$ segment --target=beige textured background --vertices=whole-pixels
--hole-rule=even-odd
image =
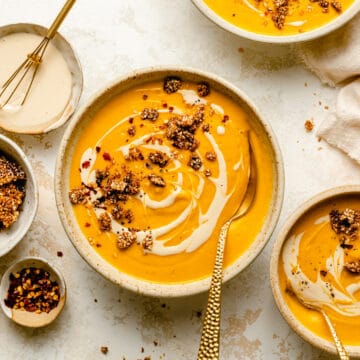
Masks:
[[[274,237],[290,212],[311,195],[336,185],[360,182],[359,167],[339,152],[318,141],[314,133],[305,133],[304,120],[313,118],[316,127],[334,107],[336,90],[325,87],[298,62],[291,47],[257,44],[224,32],[204,18],[188,0],[79,0],[60,31],[71,42],[83,66],[85,85],[81,103],[86,102],[90,95],[111,80],[131,70],[152,65],[167,64],[192,66],[218,74],[246,91],[272,125],[277,135],[284,156],[286,176],[285,201],[279,225],[276,229]],[[0,312],[0,359],[121,359],[134,360],[143,358],[176,360],[196,358],[201,326],[200,313],[206,303],[206,294],[178,300],[151,299],[125,291],[101,278],[78,255],[65,235],[57,215],[53,192],[53,169],[58,145],[65,127],[43,136],[16,136],[7,134],[19,144],[29,156],[35,169],[40,188],[40,205],[38,215],[28,235],[10,254],[0,259],[0,276],[12,261],[26,255],[40,255],[54,262],[62,270],[68,285],[68,302],[62,315],[53,325],[41,330],[27,330],[12,323]],[[224,287],[222,335],[222,359],[291,359],[302,360],[331,358],[302,341],[285,323],[278,312],[271,294],[268,272],[269,258],[274,236],[263,252],[249,268]],[[0,25],[18,22],[33,22],[48,26],[62,4],[62,0],[0,0]],[[100,351],[100,346],[109,346],[109,353],[105,356]],[[56,257],[57,250],[65,253],[62,258]]]

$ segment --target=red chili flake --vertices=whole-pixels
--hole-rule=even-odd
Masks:
[[[229,116],[228,115],[224,115],[222,122],[224,123],[228,121],[229,120]]]
[[[86,222],[85,225],[85,227],[90,227],[92,225],[90,223]]]
[[[320,274],[325,277],[327,275],[327,271],[323,270],[322,271],[321,269]]]
[[[145,94],[142,96],[143,100],[147,100],[148,99],[148,95]]]
[[[163,106],[165,108],[169,107],[168,106],[168,104],[167,103],[163,103],[162,107]]]
[[[104,152],[103,155],[103,159],[107,161],[111,161],[111,157],[109,153],[108,152]]]
[[[142,122],[140,125],[141,129],[144,125]]]
[[[173,112],[174,111],[174,107],[172,106],[169,107],[169,112]]]
[[[89,168],[91,163],[89,162],[91,161],[84,161],[82,164],[82,168],[86,169]]]
[[[99,153],[101,149],[101,147],[100,146],[96,146],[96,148],[95,148],[97,153]]]
[[[134,120],[131,116],[128,120],[129,123],[132,124]]]

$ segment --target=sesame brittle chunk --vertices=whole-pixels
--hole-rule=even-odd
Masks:
[[[71,203],[75,205],[78,204],[86,204],[88,200],[88,196],[90,195],[90,191],[84,186],[79,186],[81,187],[75,188],[69,191],[69,196]]]
[[[356,261],[353,261],[345,264],[346,269],[350,272],[354,274],[360,274],[360,260]]]
[[[153,164],[157,165],[162,168],[166,166],[168,163],[170,159],[168,155],[163,152],[159,151],[155,151],[157,152],[150,152],[149,157],[149,159]]]
[[[156,121],[159,116],[159,112],[155,109],[151,108],[144,108],[141,114],[141,119],[144,120]]]
[[[189,115],[177,116],[179,115],[174,116],[167,121],[166,137],[172,141],[172,145],[177,148],[187,150],[194,151],[199,145],[199,141],[195,137],[195,132],[200,125],[204,120],[204,108],[200,107],[195,114]]]
[[[19,207],[22,203],[24,195],[24,192],[20,191],[15,185],[11,184],[10,185],[4,186],[0,188],[0,227],[8,228],[10,226],[17,220],[19,215],[19,210],[18,212]]]
[[[207,160],[211,161],[215,161],[217,158],[216,153],[213,151],[209,151],[205,153],[205,156]]]
[[[202,161],[200,157],[196,154],[192,154],[188,162],[188,166],[189,166],[195,170],[197,171],[198,170],[202,167]]]
[[[20,166],[15,163],[8,160],[3,156],[0,156],[0,186],[3,185],[20,180],[26,180],[26,175],[25,173]]]
[[[178,77],[173,76],[171,77],[166,77],[164,80],[163,88],[166,93],[169,94],[177,92],[181,87],[182,85],[182,80]]]
[[[131,161],[145,160],[144,159],[144,157],[141,151],[138,147],[132,146],[134,147],[130,147],[129,150],[127,157],[126,155],[126,160]]]
[[[110,231],[112,227],[111,224],[111,219],[110,215],[106,212],[103,212],[98,218],[99,227],[101,231]]]
[[[210,84],[204,81],[197,84],[197,91],[199,96],[201,97],[205,97],[209,95],[210,93]]]
[[[144,250],[146,250],[151,251],[153,246],[153,236],[151,234],[147,234],[143,240],[141,244]]]
[[[360,211],[348,208],[343,211],[336,210],[332,210],[329,215],[330,217],[330,223],[332,228],[336,234],[343,235],[352,240],[357,240],[360,223]]]
[[[335,0],[333,0],[331,3],[332,7],[338,12],[342,12],[342,6],[341,1]]]
[[[148,177],[149,181],[154,185],[158,187],[165,187],[166,185],[166,183],[164,179],[160,176],[154,175],[156,174],[150,174]]]
[[[275,8],[273,12],[272,19],[274,23],[274,24],[278,29],[282,29],[285,23],[286,17],[288,14],[289,9],[288,4],[288,0],[275,0],[274,2]]]
[[[128,248],[137,240],[137,236],[135,232],[133,231],[122,231],[119,235],[117,241],[117,245],[120,250],[124,250]]]

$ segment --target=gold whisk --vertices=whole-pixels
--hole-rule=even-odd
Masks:
[[[58,29],[76,0],[68,0],[65,4],[52,24],[44,38],[32,53],[27,55],[27,57],[24,61],[1,87],[0,94],[0,110],[2,109],[6,111],[16,111],[20,109],[26,101],[40,64],[49,42],[55,35]]]

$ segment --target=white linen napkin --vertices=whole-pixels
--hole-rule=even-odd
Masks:
[[[317,134],[330,144],[341,149],[352,158],[360,163],[360,14],[358,14],[348,25],[329,35],[318,40],[300,45],[297,50],[305,63],[324,83],[334,87],[338,85],[342,87],[338,95],[335,112],[322,122]]]

